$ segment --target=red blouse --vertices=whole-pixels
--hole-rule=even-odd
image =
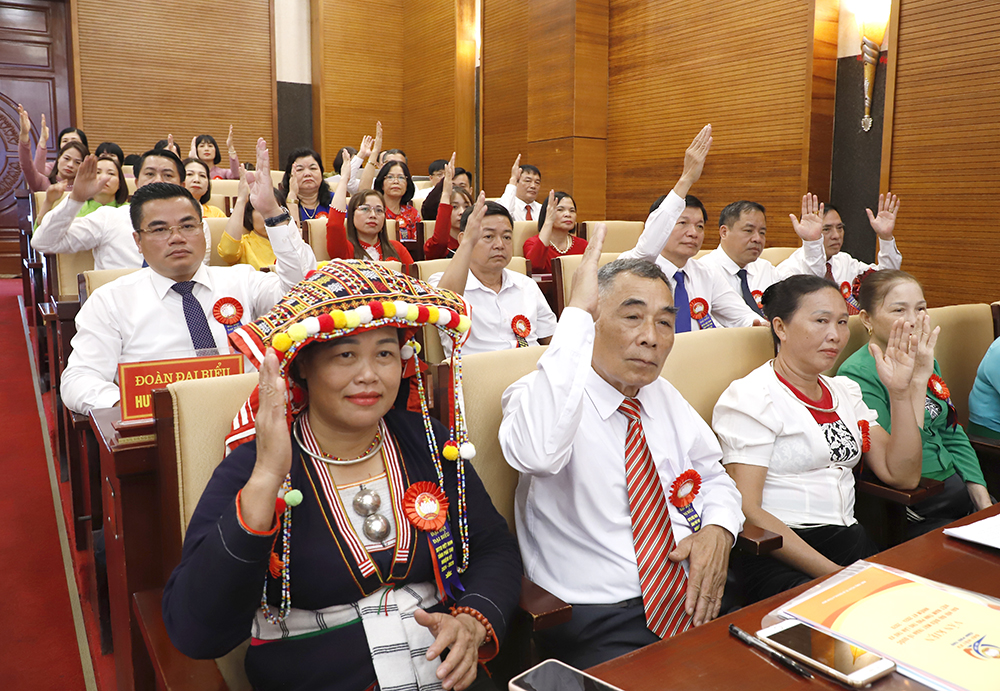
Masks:
[[[346,212],[331,208],[327,223],[327,248],[331,259],[353,259],[355,254],[353,246],[347,237],[345,224]],[[404,273],[413,262],[413,259],[405,247],[400,243],[390,239],[390,243],[399,256]],[[380,245],[376,246],[380,259],[385,259]],[[388,260],[394,260],[390,256]]]
[[[433,235],[425,242],[424,253],[426,260],[452,257],[459,246],[459,241],[451,236],[451,220],[453,209],[451,204],[440,203],[438,209],[437,216],[435,222]]]
[[[400,213],[398,215],[386,206],[385,211],[385,216],[387,220],[397,220],[397,235],[400,240],[415,240],[417,236],[416,229],[416,224],[423,222],[418,210],[410,204],[401,207]]]
[[[578,255],[583,254],[587,246],[587,241],[574,235],[570,235],[571,241],[570,247],[564,252],[558,252],[553,245],[545,246],[536,234],[525,241],[523,248],[523,255],[530,261],[532,273],[552,273],[551,259],[566,255]]]

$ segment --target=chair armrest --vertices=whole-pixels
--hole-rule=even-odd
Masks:
[[[745,553],[758,556],[767,554],[781,548],[783,543],[782,536],[746,522],[743,529],[736,538],[736,548]]]
[[[570,621],[572,614],[572,606],[566,603],[531,581],[526,577],[522,575],[522,587],[519,606],[531,619],[533,631],[543,630]]]
[[[1000,496],[1000,440],[977,436],[969,435],[969,439],[978,458],[989,492],[994,496]]]
[[[197,690],[214,691],[227,691],[228,688],[214,660],[193,660],[177,650],[169,639],[162,618],[161,602],[162,598],[162,589],[140,591],[133,594],[132,606],[150,659],[157,679],[157,688],[164,688],[173,691]]]
[[[874,478],[857,479],[857,487],[858,491],[892,502],[907,506],[912,506],[943,491],[944,487],[943,482],[922,477],[917,488],[909,490],[893,488]]]

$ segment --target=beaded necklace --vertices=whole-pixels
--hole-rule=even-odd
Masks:
[[[282,528],[282,559],[277,559],[272,548],[270,570],[272,576],[277,576],[275,569],[280,570],[281,580],[281,602],[278,612],[273,612],[267,601],[267,578],[265,578],[261,603],[261,609],[267,621],[273,624],[278,624],[286,618],[291,608],[290,581],[290,567],[291,504],[285,501],[283,497],[292,490],[290,472],[283,481],[277,504],[278,509],[284,503],[284,509],[281,516]]]
[[[564,250],[556,246],[554,242],[550,242],[550,246],[560,255],[564,255],[572,248],[573,244],[573,238],[571,235],[567,235],[568,242]]]

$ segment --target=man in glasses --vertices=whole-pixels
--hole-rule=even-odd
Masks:
[[[63,401],[71,409],[81,413],[117,405],[120,396],[116,378],[119,363],[229,353],[228,333],[265,313],[317,263],[311,249],[304,243],[286,209],[279,207],[273,193],[266,143],[258,141],[256,171],[247,172],[252,205],[265,217],[268,235],[276,257],[276,271],[269,273],[256,271],[248,265],[212,268],[201,263],[206,250],[200,204],[181,185],[159,182],[144,185],[135,192],[130,209],[134,244],[149,265],[99,288],[85,302],[76,318],[77,332],[72,341],[72,351],[61,381]]]

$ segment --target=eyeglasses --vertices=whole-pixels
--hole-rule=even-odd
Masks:
[[[168,238],[176,230],[182,237],[190,237],[203,232],[203,225],[199,223],[186,223],[179,225],[140,229],[140,232],[145,232],[150,238],[163,239]]]
[[[384,181],[390,181],[403,182],[407,180],[407,177],[404,175],[395,174],[385,175]]]
[[[366,204],[364,205],[360,205],[355,209],[364,214],[371,212],[373,212],[377,215],[385,215],[385,209],[379,205],[374,207]]]

